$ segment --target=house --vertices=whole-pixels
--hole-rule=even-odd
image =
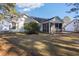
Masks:
[[[56,16],[49,19],[45,19],[43,18],[31,17],[36,20],[41,24],[40,27],[40,31],[43,32],[53,33],[54,32],[61,32],[62,30],[63,22],[62,18],[61,20],[58,16]]]
[[[65,31],[68,32],[79,32],[79,19],[75,19],[73,20],[65,26]]]

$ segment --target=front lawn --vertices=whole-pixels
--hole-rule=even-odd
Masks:
[[[79,55],[79,36],[78,38],[79,34],[78,33],[74,33],[70,34],[72,33],[57,34],[51,35],[53,34],[45,34],[41,33],[37,35],[38,34],[27,35],[29,34],[19,33],[10,33],[6,34],[0,34],[0,43],[1,41],[0,46],[0,51],[1,49],[0,55],[24,55],[37,56],[41,56],[39,55],[43,56],[47,56],[45,55],[49,56],[53,55],[51,56],[56,55],[54,56],[62,55],[66,55],[64,56],[69,55]]]

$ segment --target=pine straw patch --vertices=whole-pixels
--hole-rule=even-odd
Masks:
[[[23,56],[27,55],[28,52],[24,51],[24,50],[17,47],[11,44],[7,41],[4,39],[0,38],[0,56],[21,56],[19,55]]]

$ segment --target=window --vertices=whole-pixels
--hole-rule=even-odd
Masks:
[[[58,28],[58,23],[55,23],[55,27]]]
[[[62,23],[55,23],[55,28],[60,29],[62,28]]]

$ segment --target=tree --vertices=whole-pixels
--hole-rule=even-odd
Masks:
[[[0,14],[0,20],[4,18],[4,15],[2,14]]]
[[[65,16],[63,20],[63,21],[67,23],[71,21],[71,18],[69,16]]]
[[[14,3],[4,3],[0,4],[0,10],[4,11],[2,12],[4,13],[8,12],[9,13],[15,14],[16,13],[15,9],[15,5],[17,4]]]
[[[70,3],[66,5],[68,6],[72,6],[72,9],[71,7],[69,11],[65,11],[68,13],[76,12],[74,13],[76,14],[74,18],[78,18],[79,17],[78,12],[79,14],[79,3]]]
[[[14,3],[2,3],[1,5],[0,3],[0,8],[1,10],[8,11],[9,12],[14,11],[15,7],[16,4]]]
[[[0,19],[4,18],[6,14],[7,15],[18,15],[18,14],[15,8],[16,4],[14,3],[1,3],[0,6],[0,11],[1,9],[2,13],[0,13]]]
[[[26,33],[31,34],[38,33],[39,31],[39,24],[35,22],[29,22],[31,23],[26,23],[24,24],[24,28],[26,31]]]

